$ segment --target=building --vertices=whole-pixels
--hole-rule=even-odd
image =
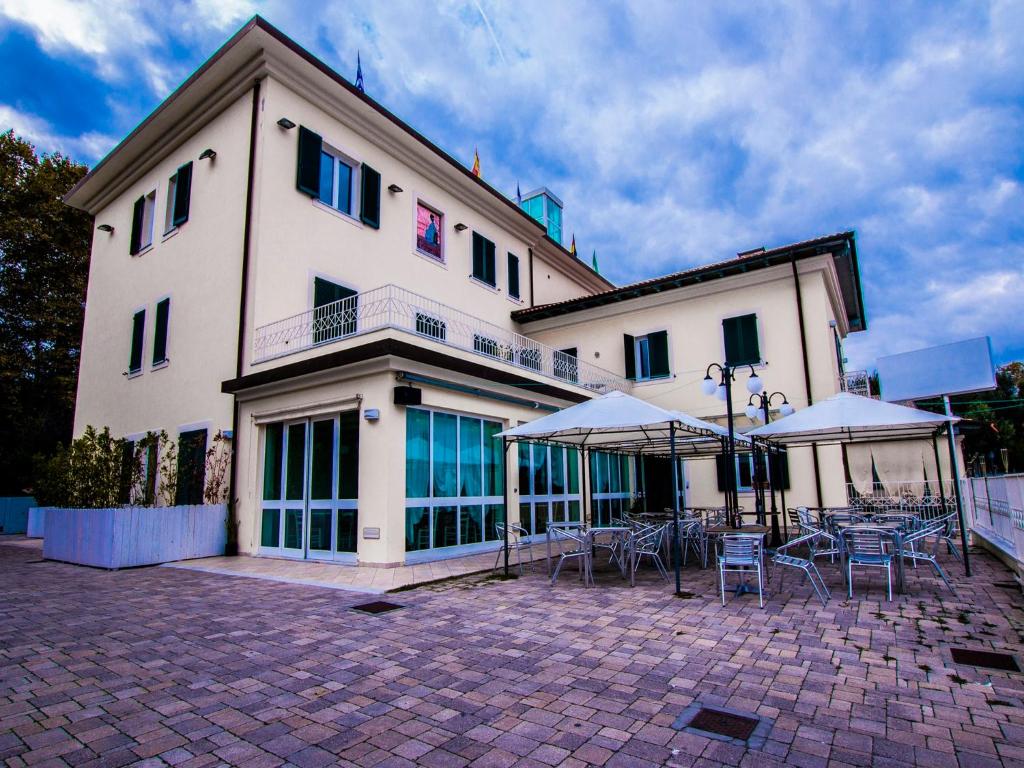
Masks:
[[[217,431],[233,439],[232,487],[242,552],[378,564],[402,564],[496,547],[506,485],[513,519],[540,533],[546,520],[578,517],[583,489],[578,455],[565,449],[523,448],[504,474],[497,431],[614,388],[704,417],[720,417],[721,405],[699,393],[707,364],[725,359],[754,365],[771,391],[782,390],[797,408],[842,388],[841,339],[865,327],[854,235],[846,232],[770,250],[759,249],[709,266],[617,288],[561,247],[561,202],[544,187],[520,207],[257,16],[240,30],[74,188],[66,200],[96,217],[75,428],[93,424],[133,438],[161,429],[179,437],[180,462],[201,468],[179,476],[177,500],[190,504],[202,499],[202,454]],[[612,516],[640,491],[661,503],[658,467],[636,466],[631,457],[605,455],[594,458],[591,489],[597,515]],[[813,504],[845,501],[841,456],[825,448],[790,456],[791,500]],[[721,500],[714,462],[686,466],[689,501],[705,505]],[[739,478],[749,484],[749,458],[740,457]]]

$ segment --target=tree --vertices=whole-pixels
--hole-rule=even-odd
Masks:
[[[61,198],[87,171],[87,167],[59,154],[37,156],[34,146],[10,131],[0,134],[0,495],[23,492],[31,483],[32,456],[52,453],[71,438],[91,239],[91,217],[66,205]]]
[[[951,404],[955,414],[973,422],[972,428],[964,431],[964,452],[966,461],[979,466],[984,460],[989,472],[1003,472],[1002,449],[1006,450],[1007,465],[1006,472],[1024,472],[1024,362],[1016,361],[998,367],[996,374],[996,390],[951,397]]]

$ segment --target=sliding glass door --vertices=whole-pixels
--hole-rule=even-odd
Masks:
[[[358,412],[351,411],[336,415],[268,424],[264,428],[264,457],[260,541],[260,553],[313,559],[353,561],[357,543],[358,470]]]

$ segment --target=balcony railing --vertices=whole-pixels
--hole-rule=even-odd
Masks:
[[[867,371],[862,370],[858,371],[846,371],[844,375],[840,377],[840,386],[842,391],[867,397],[878,397],[878,393],[872,393],[870,377]]]
[[[383,329],[396,329],[566,383],[572,384],[600,393],[612,390],[628,391],[632,386],[629,380],[517,333],[392,284],[389,284],[256,328],[254,343],[254,363],[260,363]]]

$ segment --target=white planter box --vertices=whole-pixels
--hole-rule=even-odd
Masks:
[[[48,508],[45,515],[43,558],[111,569],[156,564],[194,558],[223,555],[226,544],[226,504],[166,507],[131,507],[100,509],[78,509]]]

